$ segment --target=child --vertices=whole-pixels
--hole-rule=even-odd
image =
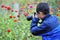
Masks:
[[[32,18],[32,20],[30,30],[33,35],[38,36],[42,36],[42,40],[60,40],[60,25],[57,17],[55,16],[50,15],[50,14],[49,10],[50,12],[49,7],[47,3],[39,3],[37,6],[36,10],[37,14],[37,17]],[[42,22],[40,25],[41,26],[37,26],[38,23],[41,18]]]

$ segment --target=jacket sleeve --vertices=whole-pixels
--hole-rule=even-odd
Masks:
[[[37,26],[37,24],[39,20],[38,18],[33,18],[31,24],[30,31],[33,35],[37,36],[42,35],[45,31],[46,33],[46,30],[47,28],[45,23],[43,23],[39,26]]]

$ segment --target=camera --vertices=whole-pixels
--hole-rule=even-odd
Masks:
[[[32,20],[33,16],[37,15],[36,14],[36,12],[33,13],[33,14],[26,17],[27,21],[28,21]]]
[[[37,17],[35,16],[37,15],[35,11],[33,14],[26,17],[27,21],[31,21],[33,19],[31,18]],[[37,22],[40,24],[43,22],[41,21],[42,22]],[[39,20],[40,20],[40,19],[39,18]]]

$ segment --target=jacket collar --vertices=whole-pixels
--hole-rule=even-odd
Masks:
[[[44,20],[50,17],[52,15],[48,14],[41,20]]]

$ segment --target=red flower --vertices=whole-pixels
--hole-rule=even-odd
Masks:
[[[31,5],[30,8],[33,8]]]
[[[56,14],[56,16],[59,16],[59,14]]]
[[[15,22],[17,22],[16,18],[14,21]]]
[[[25,18],[27,16],[29,15],[26,13],[24,13]]]
[[[60,4],[60,2],[57,3]]]
[[[15,12],[18,12],[18,10],[15,10]]]
[[[31,5],[29,5],[29,8],[33,8],[33,6]]]
[[[7,10],[11,10],[10,6],[7,6]]]
[[[1,6],[1,8],[4,8],[5,7],[3,3]]]
[[[8,28],[7,32],[9,33],[10,31]]]
[[[9,16],[9,18],[13,18],[13,16]]]

